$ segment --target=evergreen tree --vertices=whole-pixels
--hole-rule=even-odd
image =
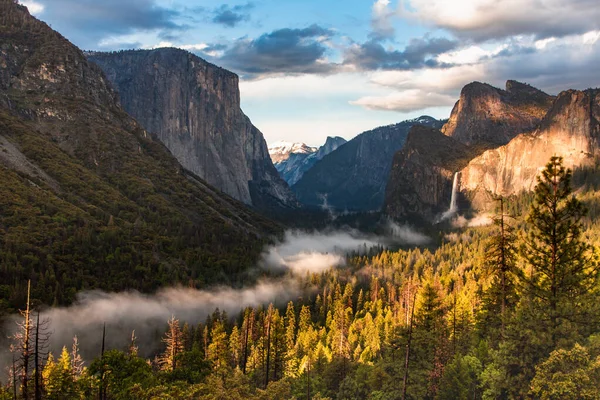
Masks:
[[[521,250],[521,254],[528,264],[529,269],[526,273],[526,293],[530,302],[531,315],[549,335],[551,341],[550,348],[555,348],[561,339],[573,339],[579,328],[597,322],[597,317],[586,312],[585,298],[598,283],[598,264],[590,246],[582,240],[582,219],[586,212],[585,206],[573,195],[570,182],[572,174],[570,170],[564,168],[561,157],[552,157],[542,173],[534,192],[535,196],[528,219],[531,229]]]
[[[43,375],[45,383],[46,395],[47,399],[52,400],[73,399],[79,397],[73,369],[71,357],[66,347],[63,347],[61,355],[57,361],[55,362],[53,358],[49,358],[47,363],[43,371]]]
[[[503,338],[508,310],[513,309],[516,304],[516,285],[519,271],[516,265],[517,252],[516,239],[513,228],[508,222],[505,212],[504,200],[501,196],[498,200],[500,205],[499,212],[493,219],[496,230],[490,239],[486,249],[485,260],[487,270],[492,278],[491,287],[485,292],[481,317],[483,317],[482,325],[488,335],[494,336],[492,330],[499,329],[500,333],[499,337]]]

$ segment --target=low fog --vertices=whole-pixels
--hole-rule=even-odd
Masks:
[[[167,320],[172,316],[190,324],[196,324],[202,322],[217,309],[227,312],[230,317],[236,317],[240,311],[249,306],[257,307],[271,302],[281,305],[288,301],[303,296],[308,288],[302,287],[300,278],[308,273],[318,273],[345,265],[347,253],[366,251],[375,246],[385,247],[401,244],[424,244],[430,239],[408,227],[387,222],[384,236],[369,235],[353,230],[342,230],[311,233],[296,231],[288,231],[281,242],[266,248],[257,268],[277,273],[275,278],[262,278],[256,283],[240,289],[225,287],[216,287],[204,290],[180,287],[164,288],[154,294],[148,295],[133,291],[114,293],[91,291],[78,293],[76,302],[68,307],[50,308],[41,312],[41,319],[49,320],[49,329],[52,333],[50,341],[51,351],[56,355],[64,345],[70,347],[74,336],[78,336],[83,358],[88,361],[99,355],[102,336],[102,326],[106,324],[106,349],[127,349],[133,329],[138,339],[138,344],[141,356],[150,356],[161,349],[161,338],[167,327]],[[10,341],[6,336],[0,346],[0,366],[4,371],[12,357],[8,351]],[[5,322],[5,331],[14,331],[18,317],[14,316]]]

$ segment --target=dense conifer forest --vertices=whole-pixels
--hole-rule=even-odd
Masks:
[[[593,186],[573,194],[570,171],[563,167],[558,157],[548,163],[532,196],[499,200],[493,226],[459,229],[446,233],[441,246],[431,249],[371,250],[364,254],[348,255],[348,265],[319,274],[307,274],[301,281],[310,294],[285,305],[272,304],[243,310],[238,316],[216,310],[202,324],[192,325],[174,316],[165,322],[162,350],[150,358],[141,358],[134,331],[127,348],[99,348],[96,359],[82,361],[76,337],[71,347],[49,355],[45,346],[49,334],[33,306],[23,309],[19,332],[13,340],[14,361],[1,391],[0,398],[60,399],[75,398],[126,399],[499,399],[528,398],[551,399],[600,399],[600,322],[598,304],[597,224],[588,211],[594,212]]]

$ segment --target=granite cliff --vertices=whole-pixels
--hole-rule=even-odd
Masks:
[[[534,132],[519,135],[506,145],[487,151],[470,161],[460,174],[461,189],[471,200],[473,208],[484,209],[488,206],[491,194],[506,196],[532,190],[536,183],[536,177],[551,157],[555,155],[563,157],[565,166],[574,169],[578,167],[594,167],[600,155],[600,89],[590,89],[585,91],[569,90],[559,94],[551,109]]]
[[[159,138],[184,167],[224,192],[239,200],[262,209],[268,209],[275,206],[292,207],[296,204],[294,196],[287,185],[279,176],[269,156],[267,146],[262,134],[241,110],[237,75],[214,65],[186,51],[172,48],[151,49],[110,53],[91,53],[87,58],[101,67],[119,94],[121,105],[131,115],[148,131]]]

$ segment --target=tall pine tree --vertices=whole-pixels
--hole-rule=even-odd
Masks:
[[[527,220],[531,228],[520,253],[526,261],[529,268],[525,275],[526,291],[534,317],[549,336],[552,348],[556,347],[562,339],[573,339],[576,331],[594,320],[586,311],[586,296],[598,282],[598,264],[590,246],[582,240],[582,219],[586,213],[585,207],[573,194],[570,182],[572,174],[571,170],[564,168],[561,157],[552,157],[540,176],[534,193],[535,197]]]

